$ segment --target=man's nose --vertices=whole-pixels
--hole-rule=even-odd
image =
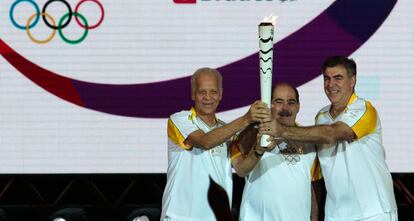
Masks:
[[[206,93],[205,95],[205,99],[208,100],[211,98],[211,93]]]
[[[328,85],[330,88],[334,86],[335,84],[336,83],[332,80],[328,80]]]

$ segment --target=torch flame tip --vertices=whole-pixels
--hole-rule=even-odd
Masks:
[[[261,22],[262,23],[270,23],[274,26],[276,26],[276,22],[278,18],[279,17],[272,14],[269,14],[271,15],[265,17]]]

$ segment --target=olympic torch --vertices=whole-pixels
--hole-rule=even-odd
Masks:
[[[267,104],[270,109],[271,105],[271,91],[272,83],[273,51],[273,39],[274,29],[277,17],[272,15],[265,18],[259,25],[259,45],[260,53],[259,51],[260,67],[260,81],[261,101]],[[260,144],[262,147],[266,147],[271,143],[266,140],[270,137],[267,135],[263,135],[261,138]]]

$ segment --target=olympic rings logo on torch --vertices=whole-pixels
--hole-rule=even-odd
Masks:
[[[100,26],[104,19],[105,12],[102,4],[97,0],[80,0],[75,7],[74,12],[66,0],[48,0],[44,5],[41,12],[37,3],[33,0],[17,0],[10,6],[9,16],[12,23],[17,29],[25,30],[29,38],[34,42],[40,44],[44,44],[49,42],[53,39],[55,35],[57,30],[59,35],[63,41],[69,44],[77,44],[85,40],[88,34],[89,30],[94,29]],[[90,25],[86,19],[79,11],[79,6],[88,1],[93,2],[97,4],[100,10],[101,14],[99,21],[96,24]],[[25,25],[18,24],[14,17],[14,11],[17,5],[22,2],[26,2],[31,4],[34,7],[36,12],[28,17],[28,19]],[[75,17],[76,22],[80,27],[84,29],[82,36],[78,39],[73,40],[69,39],[64,35],[63,30],[65,28],[69,25],[72,20],[72,17]],[[53,32],[45,39],[41,40],[35,38],[31,32],[31,29],[35,27],[38,23],[40,19],[41,16],[44,22]],[[60,2],[64,4],[69,11],[61,17],[57,22],[51,15],[46,12],[47,7],[54,2]]]

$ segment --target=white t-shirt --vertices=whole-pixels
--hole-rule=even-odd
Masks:
[[[172,115],[168,121],[168,159],[167,182],[162,201],[162,219],[184,221],[189,220],[196,221],[200,220],[207,221],[215,220],[215,216],[209,205],[207,195],[210,183],[209,176],[217,183],[226,190],[231,206],[232,192],[232,174],[231,165],[228,148],[226,142],[209,150],[205,150],[195,147],[188,146],[184,142],[188,135],[197,130],[201,130],[206,133],[225,124],[221,121],[217,119],[217,125],[212,128],[208,127],[197,115],[193,108],[189,111],[182,111]]]
[[[240,212],[240,221],[262,220],[281,221],[309,221],[311,214],[311,180],[320,178],[319,165],[315,162],[316,154],[314,146],[308,146],[301,148],[288,148],[284,142],[270,152],[265,152],[255,168],[247,175],[243,194]],[[291,153],[296,151],[296,155]],[[284,154],[279,150],[283,150]]]
[[[330,106],[326,106],[320,111],[315,119],[317,125],[329,125],[339,121],[343,122],[352,128],[357,138],[352,141],[340,141],[327,148],[319,149],[318,154],[327,191],[327,196],[325,208],[325,221],[350,221],[364,218],[378,214],[392,211],[397,209],[394,195],[392,178],[385,162],[385,152],[382,144],[381,125],[380,120],[374,107],[367,101],[353,94],[350,99],[346,108],[347,109],[333,120],[329,112]]]

